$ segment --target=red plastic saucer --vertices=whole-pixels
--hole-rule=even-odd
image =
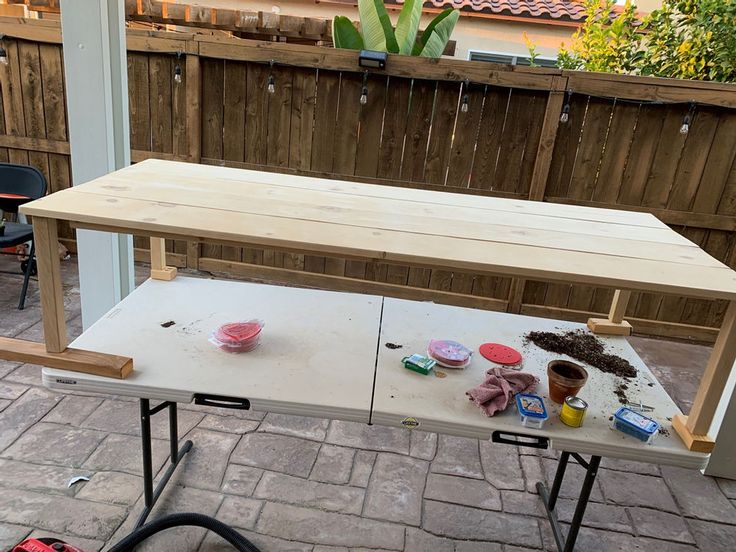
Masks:
[[[511,347],[502,344],[494,343],[485,343],[480,346],[479,351],[484,358],[498,364],[505,365],[517,365],[521,363],[522,359],[521,353]]]

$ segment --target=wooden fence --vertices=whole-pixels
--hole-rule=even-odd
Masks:
[[[390,56],[386,71],[367,74],[368,103],[359,103],[364,76],[352,51],[178,33],[128,32],[128,64],[131,144],[133,162],[152,157],[472,194],[539,200],[651,212],[731,267],[736,265],[736,86],[708,83],[512,67],[444,59],[429,60]],[[300,253],[177,242],[168,244],[172,264],[268,280],[425,299],[528,314],[582,320],[608,309],[613,290],[470,274],[375,262],[312,256]],[[0,19],[10,65],[0,68],[0,159],[35,165],[47,175],[53,191],[69,186],[70,178],[60,37],[56,23]],[[638,332],[712,340],[725,308],[723,303],[641,293],[633,295],[627,312]],[[146,241],[136,239],[136,257],[147,260]],[[61,228],[62,237],[73,247],[71,228]],[[569,121],[559,122],[564,105],[569,103]],[[173,81],[177,62],[182,69],[182,83]],[[270,74],[274,76],[275,92],[266,90]],[[689,133],[679,132],[688,116]]]

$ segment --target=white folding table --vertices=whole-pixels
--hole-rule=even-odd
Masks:
[[[142,524],[181,459],[193,445],[189,440],[179,449],[175,404],[191,402],[225,408],[251,408],[273,412],[402,427],[409,417],[419,429],[515,445],[557,449],[563,452],[551,492],[541,485],[539,489],[561,548],[566,546],[555,515],[555,502],[570,456],[586,467],[586,476],[567,542],[568,550],[574,543],[602,456],[695,468],[703,467],[709,455],[688,450],[676,435],[662,434],[650,446],[610,429],[609,417],[620,406],[613,393],[616,377],[588,366],[589,380],[579,395],[590,404],[583,428],[571,428],[558,421],[559,407],[548,399],[546,364],[559,356],[523,342],[528,331],[565,331],[585,327],[574,323],[374,296],[178,276],[171,282],[148,280],[80,336],[70,346],[136,359],[136,370],[125,380],[44,367],[43,383],[51,389],[109,393],[140,398],[146,508],[139,519]],[[494,365],[477,354],[479,344],[490,341],[518,347],[524,357],[522,369],[540,377],[537,393],[544,397],[551,417],[542,430],[523,428],[515,407],[489,418],[468,400],[464,392],[482,382],[486,371]],[[680,411],[624,337],[602,337],[609,351],[629,360],[639,372],[629,383],[630,398],[655,408],[650,415],[665,425]],[[445,378],[421,375],[404,368],[400,360],[409,353],[425,351],[430,337],[461,340],[476,351],[471,365],[463,370],[444,369]],[[265,322],[261,344],[252,352],[237,354],[224,352],[208,341],[213,330],[222,323],[258,317]],[[150,415],[169,407],[171,464],[157,487],[152,486]],[[164,401],[151,409],[150,399]],[[588,462],[580,454],[592,455]]]

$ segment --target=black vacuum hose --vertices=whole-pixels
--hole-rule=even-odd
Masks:
[[[219,521],[206,515],[195,513],[177,513],[158,518],[140,527],[127,536],[109,550],[109,552],[127,552],[131,551],[144,540],[161,531],[178,526],[197,526],[213,531],[226,540],[240,552],[261,552],[258,548],[242,535],[230,527]]]

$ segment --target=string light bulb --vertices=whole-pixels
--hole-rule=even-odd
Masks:
[[[3,40],[5,35],[4,34],[0,34],[0,64],[8,66],[9,62],[6,49],[5,49]]]
[[[363,80],[360,98],[359,100],[361,105],[366,105],[368,100],[368,92],[367,83],[368,75],[368,71],[364,71]]]
[[[462,99],[461,107],[460,109],[462,113],[467,113],[469,109],[469,96],[467,92],[468,90],[469,84],[469,80],[466,79],[464,82],[464,90],[465,92]]]
[[[560,117],[560,123],[567,123],[569,120],[570,105],[570,101],[572,96],[572,90],[568,90],[565,104],[564,105]]]
[[[174,82],[177,84],[182,84],[182,75],[181,62],[180,64],[182,53],[181,51],[176,51],[176,60],[173,73]]]
[[[274,60],[271,60],[269,65],[270,65],[271,72],[268,77],[267,84],[267,90],[269,94],[274,94],[275,92],[275,79],[273,73]]]
[[[693,114],[695,109],[695,104],[691,101],[689,111],[684,115],[683,122],[681,126],[679,131],[681,135],[687,135],[689,132]]]

